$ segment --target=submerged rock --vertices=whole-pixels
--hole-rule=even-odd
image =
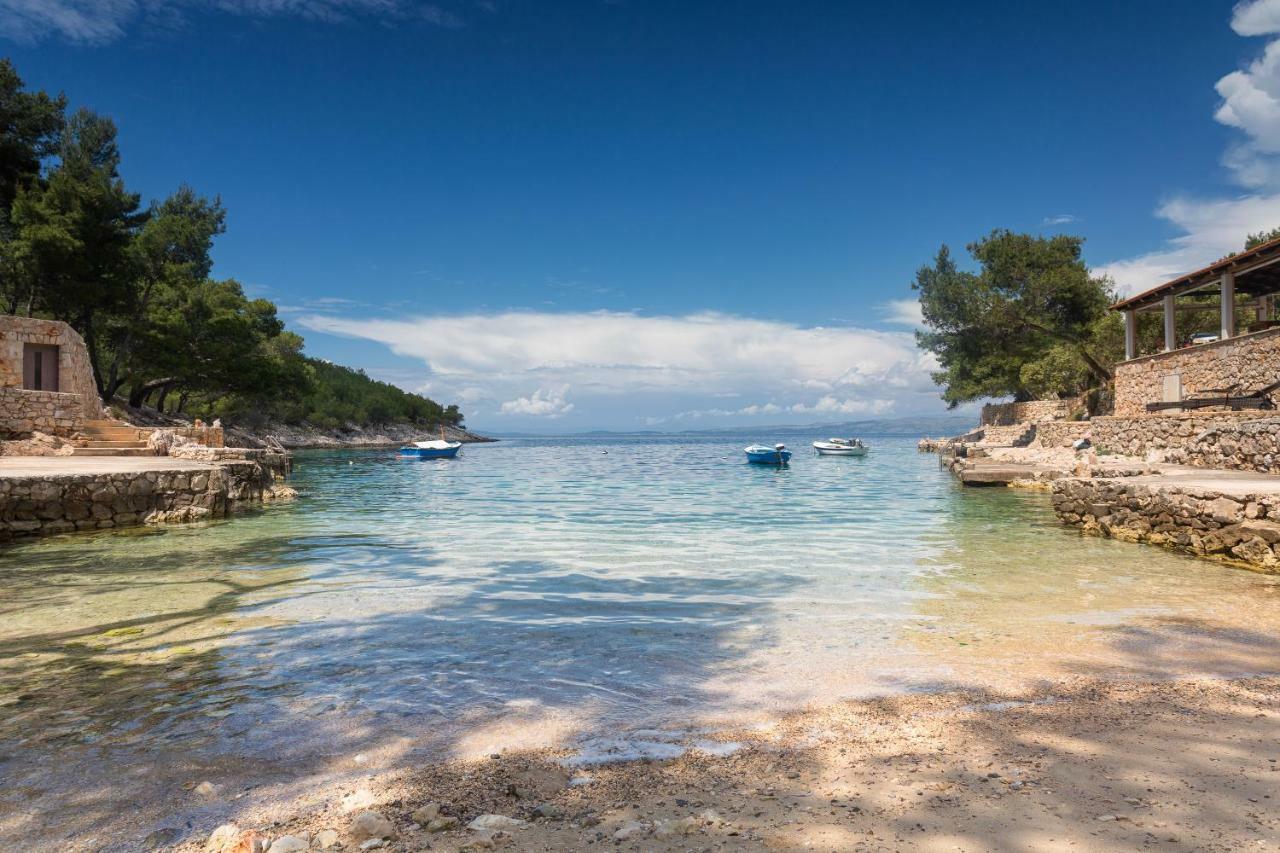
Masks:
[[[206,780],[200,783],[194,787],[193,791],[197,796],[206,797],[213,797],[217,795],[221,792],[222,787]]]

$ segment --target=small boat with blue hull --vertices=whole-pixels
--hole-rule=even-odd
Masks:
[[[441,439],[429,441],[420,441],[400,448],[399,455],[403,457],[422,458],[452,458],[456,456],[462,446],[461,442],[452,442]]]
[[[774,465],[786,465],[790,460],[793,453],[782,444],[777,444],[772,447],[761,445],[750,445],[744,451],[750,463]]]

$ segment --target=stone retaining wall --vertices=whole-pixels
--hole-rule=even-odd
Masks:
[[[1091,434],[1091,422],[1087,421],[1046,421],[1035,424],[1035,438],[1031,446],[1048,448],[1071,447],[1074,441]]]
[[[1280,381],[1280,329],[1273,329],[1215,342],[1142,357],[1118,364],[1114,372],[1115,400],[1114,415],[1123,417],[1144,415],[1146,403],[1162,401],[1165,377],[1180,375],[1183,398],[1202,391],[1239,385],[1242,393],[1247,393]],[[1280,393],[1271,396],[1280,403]]]
[[[70,436],[82,422],[83,415],[80,395],[45,391],[33,391],[9,387],[0,387],[0,432],[5,436],[22,436],[38,431],[52,435]]]
[[[1149,415],[1140,417],[1099,417],[1088,423],[1094,447],[1130,456],[1144,457],[1156,450],[1163,461],[1202,467],[1280,473],[1280,416],[1273,412],[1239,412],[1241,413]]]
[[[224,517],[242,505],[255,504],[292,494],[292,490],[277,485],[284,472],[276,460],[265,458],[227,461],[204,468],[88,474],[60,474],[0,477],[0,541],[7,541],[17,536],[40,535],[150,523],[185,522]]]
[[[1072,411],[1084,408],[1080,399],[1056,400],[1017,402],[983,405],[980,423],[985,426],[1009,426],[1017,424],[1065,419],[1071,415]]]
[[[1129,541],[1161,545],[1188,553],[1280,574],[1280,496],[1272,494],[1235,497],[1208,490],[1141,483],[1120,479],[1067,479],[1054,482],[1052,489],[1053,508],[1062,522],[1081,528],[1082,532]]]

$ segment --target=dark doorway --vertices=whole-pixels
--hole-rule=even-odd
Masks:
[[[24,347],[24,359],[23,370],[24,390],[59,391],[58,363],[58,347],[54,345],[45,345],[26,343]]]

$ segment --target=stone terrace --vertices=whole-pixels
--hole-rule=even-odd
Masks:
[[[291,490],[278,485],[288,467],[287,457],[265,451],[240,451],[236,457],[214,462],[158,457],[0,457],[0,542],[25,535],[40,535],[109,528],[145,523],[185,522],[224,517],[242,505],[250,505],[293,494]]]

